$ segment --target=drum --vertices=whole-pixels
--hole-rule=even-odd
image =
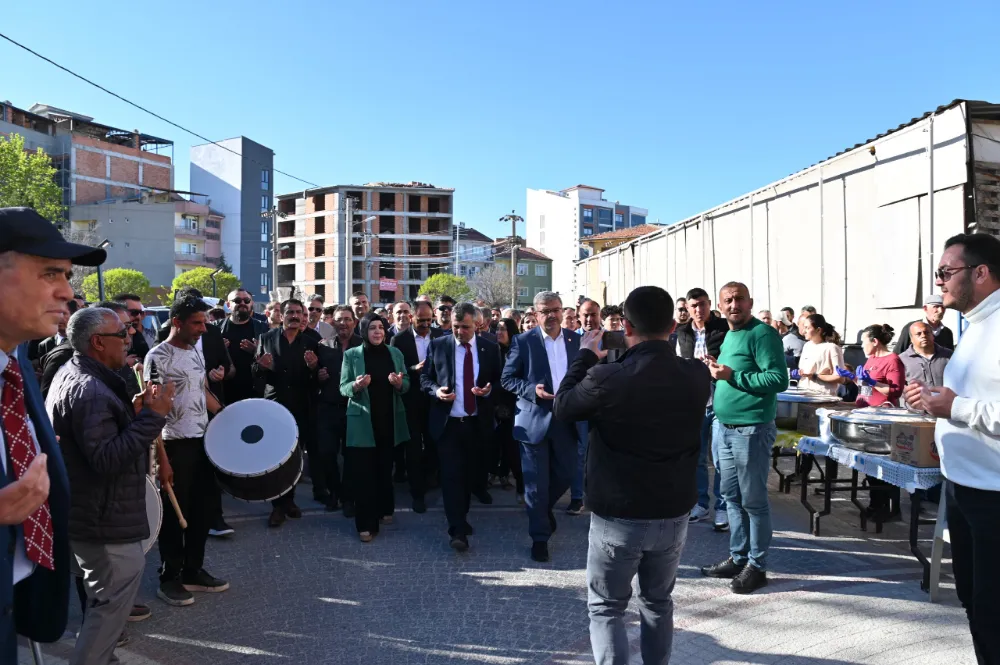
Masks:
[[[144,553],[148,553],[152,548],[157,538],[162,525],[163,511],[163,506],[159,489],[157,487],[153,477],[146,475],[145,500],[147,519],[149,526],[149,537],[140,542]]]
[[[275,401],[260,399],[247,399],[226,407],[209,423],[205,436],[206,455],[216,469],[220,486],[234,497],[247,501],[270,501],[288,492],[302,475],[303,455],[297,444],[298,434],[297,425],[291,413]]]

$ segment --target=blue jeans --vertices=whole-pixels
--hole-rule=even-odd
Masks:
[[[727,505],[721,494],[721,476],[719,468],[718,452],[712,432],[712,424],[714,420],[714,410],[708,406],[701,428],[701,443],[696,474],[696,480],[698,495],[698,505],[708,510],[711,506],[708,490],[708,454],[710,447],[712,451],[712,458],[715,471],[713,487],[715,499],[715,510],[727,510]]]
[[[675,518],[655,520],[632,520],[617,518],[605,518],[592,513],[590,527],[587,572],[591,643],[596,665],[628,665],[630,652],[624,617],[632,592],[632,580],[638,574],[641,655],[644,665],[668,665],[671,650],[673,631],[673,602],[671,597],[688,527],[688,514]]]
[[[776,438],[777,430],[774,421],[730,429],[716,419],[713,425],[713,440],[718,452],[718,461],[721,471],[721,491],[726,501],[731,530],[730,537],[730,550],[733,561],[740,566],[748,562],[760,570],[766,570],[766,556],[772,536],[772,527],[769,504],[767,482],[770,466],[772,450]]]

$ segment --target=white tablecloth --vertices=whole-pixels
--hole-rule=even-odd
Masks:
[[[915,467],[890,460],[888,456],[869,454],[846,447],[836,442],[813,437],[801,437],[797,448],[800,452],[828,457],[840,464],[904,489],[911,493],[917,489],[930,489],[944,480],[939,468],[933,467],[929,468]]]

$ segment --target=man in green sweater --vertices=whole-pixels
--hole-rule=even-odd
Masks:
[[[701,569],[705,576],[730,579],[733,593],[747,594],[767,585],[766,557],[772,534],[767,484],[771,454],[777,432],[775,424],[777,394],[788,388],[788,378],[782,342],[776,330],[753,317],[753,302],[746,284],[731,282],[723,286],[719,295],[719,306],[731,327],[722,345],[719,359],[705,357],[712,376],[717,381],[714,399],[713,447],[718,451],[722,494],[726,502],[731,529],[730,540],[730,557],[724,561]]]

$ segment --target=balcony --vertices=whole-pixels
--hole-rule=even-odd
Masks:
[[[194,265],[199,266],[208,266],[212,263],[205,254],[201,253],[175,252],[175,262],[177,263]]]
[[[175,237],[182,237],[203,238],[206,236],[206,232],[204,228],[201,228],[189,226],[175,226]]]

